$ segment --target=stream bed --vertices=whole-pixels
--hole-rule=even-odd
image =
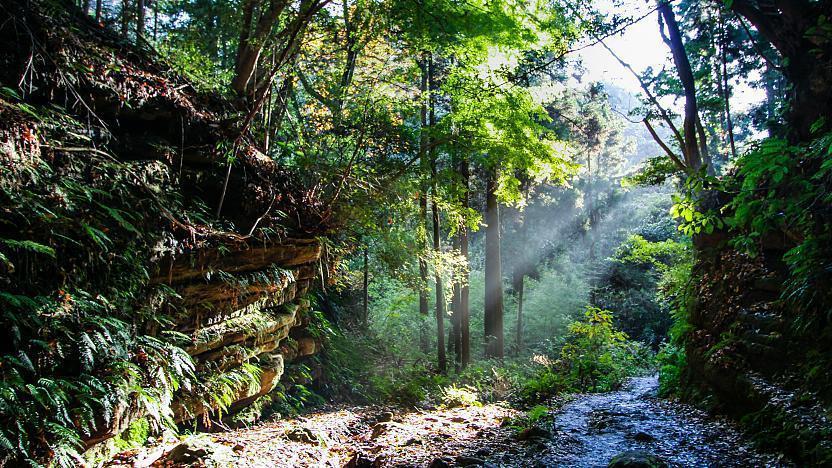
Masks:
[[[680,403],[657,398],[658,381],[656,376],[633,378],[619,391],[601,394],[579,395],[556,411],[552,431],[552,439],[540,447],[542,453],[533,460],[526,461],[520,465],[546,466],[606,467],[615,456],[626,451],[636,451],[657,456],[672,466],[792,466],[781,456],[762,453],[755,448],[734,424],[722,419],[716,419],[695,408]],[[495,459],[497,465],[516,465],[509,460]]]
[[[657,398],[657,376],[632,378],[622,389],[610,393],[578,395],[551,404],[556,409],[535,426],[520,430],[512,423],[524,414],[504,402],[463,407],[411,409],[373,406],[331,406],[293,418],[277,418],[241,428],[171,440],[143,452],[125,452],[105,466],[146,466],[271,468],[276,467],[329,467],[333,468],[418,467],[440,468],[460,466],[499,467],[607,467],[612,459],[623,452],[635,452],[636,461],[654,457],[654,466],[709,467],[764,467],[794,466],[781,456],[761,452],[728,420],[712,417],[697,409],[677,402]],[[642,463],[616,466],[652,466]]]

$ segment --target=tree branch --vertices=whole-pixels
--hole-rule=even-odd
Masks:
[[[660,136],[659,136],[650,122],[646,117],[643,121],[648,131],[651,135],[655,141],[665,152],[668,156],[680,170],[687,172],[688,169],[678,156],[669,148]]]

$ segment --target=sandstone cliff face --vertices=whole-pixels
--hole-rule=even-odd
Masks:
[[[172,323],[157,332],[178,331],[189,338],[182,346],[194,362],[197,379],[190,390],[183,390],[175,394],[170,404],[175,422],[183,423],[196,419],[204,424],[246,408],[275,389],[289,364],[314,355],[321,349],[322,342],[305,332],[312,306],[307,294],[320,282],[322,244],[316,239],[289,238],[275,241],[245,240],[195,250],[175,256],[167,255],[157,262],[158,275],[151,278],[150,283],[169,285],[176,293],[176,299],[163,305],[171,310]],[[241,370],[245,364],[255,364],[258,372],[256,385],[241,385],[224,396],[227,400],[222,406],[211,403],[210,381]],[[123,432],[135,421],[146,415],[130,406],[124,406],[112,421],[84,441],[86,447],[91,448]]]
[[[250,137],[235,127],[240,111],[221,98],[201,92],[145,51],[138,50],[83,18],[46,2],[0,1],[0,65],[0,301],[6,313],[0,321],[0,382],[15,376],[19,384],[1,396],[0,404],[22,411],[0,415],[1,436],[26,440],[29,459],[48,460],[58,446],[88,448],[121,433],[131,422],[154,413],[181,422],[198,418],[203,421],[244,408],[274,389],[288,364],[319,352],[322,344],[305,330],[313,308],[307,296],[326,275],[322,258],[323,209],[296,176],[260,152]],[[30,401],[47,391],[37,386],[44,381],[66,385],[59,408],[46,403],[36,407],[15,406],[15,401]],[[223,190],[227,191],[219,218],[214,211]],[[229,164],[228,141],[236,141],[233,164]],[[187,364],[177,356],[185,352],[190,358]],[[68,408],[73,417],[60,416]],[[63,428],[51,434],[47,427]]]
[[[176,329],[192,337],[192,343],[184,349],[194,360],[198,372],[216,374],[231,371],[256,358],[261,371],[259,385],[239,390],[230,406],[231,411],[242,408],[274,389],[289,362],[314,354],[319,345],[313,338],[301,336],[311,305],[305,295],[320,277],[321,245],[317,240],[296,238],[268,243],[247,241],[221,248],[207,248],[174,258],[168,257],[160,261],[160,275],[151,280],[173,286],[181,299],[169,305],[182,312],[175,315]],[[176,416],[179,421],[201,416],[213,409],[198,401],[189,401],[186,396],[176,404]],[[300,339],[289,339],[291,334]]]

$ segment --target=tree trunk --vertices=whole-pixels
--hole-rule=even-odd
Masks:
[[[593,221],[594,199],[593,186],[592,161],[591,152],[587,150],[587,166],[588,176],[586,192],[587,220],[587,230],[586,234],[589,239],[589,258],[590,262],[593,262],[595,258],[595,245],[593,235],[593,230],[594,228]]]
[[[344,32],[345,40],[344,47],[346,51],[345,65],[340,78],[332,109],[333,115],[333,127],[339,127],[342,118],[346,96],[346,92],[353,79],[355,69],[359,52],[357,45],[357,38],[355,34],[353,22],[350,16],[348,0],[342,0],[342,12],[344,24]]]
[[[267,45],[270,33],[275,23],[288,4],[286,0],[270,0],[267,8],[257,22],[253,30],[239,48],[236,62],[235,75],[232,81],[232,89],[241,95],[245,95],[250,88],[250,83],[263,49]],[[303,29],[305,25],[311,18],[303,18],[308,11],[315,8],[316,0],[302,0],[298,10],[297,17],[287,25],[284,31],[289,31],[295,28]],[[298,21],[305,24],[297,24]]]
[[[727,36],[724,19],[724,15],[720,12],[719,23],[720,21],[720,57],[722,72],[722,87],[724,103],[724,108],[726,124],[726,128],[730,145],[732,159],[736,160],[738,156],[736,147],[733,123],[730,102],[731,91],[728,73],[726,48],[727,40]]]
[[[145,6],[145,0],[137,0],[137,12],[136,31],[137,39],[144,39],[145,25],[146,18],[145,13],[146,13]]]
[[[363,253],[363,302],[362,319],[364,328],[367,329],[369,324],[369,270],[368,247],[365,247]]]
[[[466,270],[460,289],[459,308],[459,323],[460,329],[459,334],[460,358],[460,364],[462,369],[466,368],[470,361],[470,326],[469,285],[469,275]],[[459,171],[462,181],[462,206],[463,210],[469,209],[469,164],[465,155],[461,158]],[[468,228],[464,223],[460,228],[459,236],[460,250],[460,254],[469,262],[469,245]]]
[[[660,16],[667,28],[668,33],[665,39],[671,49],[672,55],[685,95],[685,107],[683,123],[684,143],[684,154],[686,166],[693,171],[698,171],[702,164],[700,149],[700,144],[697,140],[698,107],[695,86],[695,81],[690,63],[686,53],[677,21],[671,5],[661,1],[658,8]]]
[[[427,263],[423,256],[427,251],[428,247],[427,230],[427,185],[424,180],[429,169],[429,164],[427,152],[429,137],[427,130],[428,125],[427,116],[427,104],[424,99],[427,94],[428,82],[428,75],[427,65],[424,60],[419,63],[421,71],[420,93],[422,100],[420,115],[420,144],[419,149],[420,165],[422,181],[419,195],[420,249],[419,267],[420,275],[419,300],[419,310],[422,324],[420,328],[420,341],[422,351],[427,353],[429,347],[426,326],[426,319],[429,313],[428,293],[426,289],[428,272]]]
[[[100,23],[102,19],[103,0],[96,0],[95,13],[95,22]]]
[[[521,353],[523,344],[523,329],[524,325],[523,320],[524,282],[525,275],[521,273],[517,279],[515,284],[518,304],[516,326],[516,347],[518,356]]]
[[[517,300],[517,305],[516,328],[515,339],[516,353],[519,355],[522,349],[523,339],[523,315],[524,283],[525,277],[530,268],[530,261],[528,253],[525,249],[527,244],[527,229],[526,218],[524,214],[517,212],[521,216],[519,230],[519,244],[522,250],[518,253],[513,273],[512,284]]]
[[[252,26],[253,14],[255,7],[260,4],[260,0],[245,0],[243,7],[243,14],[238,41],[238,45],[235,63],[235,69],[243,52],[248,46],[248,40],[252,32],[251,30]]]
[[[486,205],[486,225],[485,290],[485,356],[491,358],[504,358],[503,312],[503,296],[502,273],[500,246],[500,216],[497,195],[497,169],[491,169],[488,175]]]
[[[787,116],[793,141],[805,141],[812,138],[811,129],[814,123],[827,116],[832,105],[832,89],[829,85],[832,80],[832,43],[826,39],[827,35],[819,32],[818,18],[832,16],[832,2],[803,0],[772,0],[768,1],[734,0],[731,4],[731,9],[754,25],[761,35],[767,39],[781,54],[784,74],[792,85],[789,98],[790,106]],[[828,118],[822,128],[827,130],[832,124]]]
[[[295,81],[291,75],[286,77],[278,90],[271,116],[268,131],[270,136],[268,141],[272,142],[276,137],[277,132],[281,129],[283,121],[288,110],[288,104],[294,88]],[[270,151],[271,143],[267,147],[267,151]]]
[[[82,5],[82,10],[84,14],[88,16],[89,15],[91,2],[90,0],[83,0]]]
[[[779,71],[766,61],[766,69],[763,73],[763,80],[765,89],[766,97],[765,109],[766,113],[766,124],[770,138],[778,135],[778,126],[774,124],[776,122],[778,113],[778,104],[782,98],[782,93],[778,92],[778,86],[779,80],[775,81],[775,77],[779,77]]]
[[[437,271],[435,274],[435,291],[436,295],[435,314],[437,329],[437,357],[438,369],[440,373],[446,373],[447,369],[447,362],[445,346],[444,308],[445,302],[443,284],[441,274]],[[434,197],[432,201],[433,227],[433,246],[436,253],[439,254],[441,248],[440,241],[440,218],[436,199]]]
[[[453,358],[454,368],[457,373],[460,370],[461,362],[461,334],[460,325],[461,303],[461,287],[457,281],[452,282],[451,323],[450,348],[453,354]],[[460,251],[460,233],[458,230],[453,239],[452,249],[456,252]]]
[[[436,297],[435,312],[437,328],[437,348],[438,368],[440,373],[447,373],[447,363],[445,346],[444,311],[445,304],[443,282],[441,275],[437,269],[435,276],[435,287]],[[433,247],[437,257],[441,253],[440,222],[440,215],[438,207],[436,180],[437,182],[437,156],[435,150],[432,146],[429,151],[431,168],[431,191],[433,227]],[[436,84],[435,77],[435,65],[432,55],[428,59],[429,103],[429,125],[432,130],[436,124],[435,103]]]
[[[131,12],[129,0],[122,0],[121,19],[121,36],[126,39],[128,36],[131,17]]]

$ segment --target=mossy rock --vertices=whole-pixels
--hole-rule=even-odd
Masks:
[[[659,457],[648,452],[637,450],[621,452],[611,460],[608,466],[610,468],[664,468],[669,467],[667,463]]]

